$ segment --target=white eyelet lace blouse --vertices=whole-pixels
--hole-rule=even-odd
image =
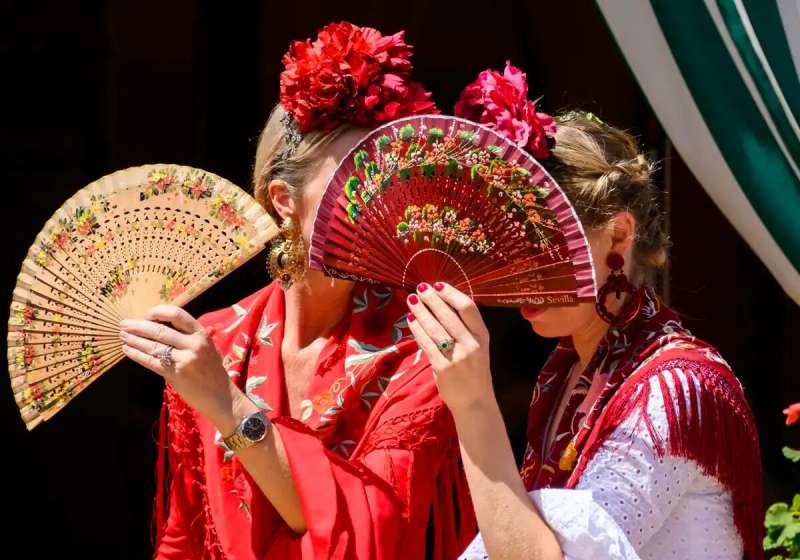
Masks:
[[[695,462],[672,456],[659,457],[654,449],[652,440],[640,417],[633,415],[615,431],[597,452],[574,489],[542,489],[529,493],[536,507],[558,538],[566,560],[704,559],[737,560],[742,558],[742,541],[734,525],[730,493],[715,479],[704,474]],[[666,438],[667,424],[662,391],[657,380],[652,379],[647,411],[659,436]],[[480,533],[463,554],[461,560],[488,559]],[[678,371],[684,393],[688,399],[687,383],[697,383],[692,371]],[[665,375],[672,394],[676,394],[671,375]]]

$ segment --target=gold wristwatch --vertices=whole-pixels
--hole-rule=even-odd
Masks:
[[[245,417],[232,435],[224,438],[223,440],[225,444],[230,451],[236,451],[247,448],[263,440],[268,433],[271,426],[271,422],[263,411],[259,411]]]

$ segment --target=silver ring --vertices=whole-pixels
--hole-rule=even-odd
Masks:
[[[448,353],[452,351],[455,343],[455,340],[451,338],[446,338],[448,339],[443,339],[437,342],[437,346],[439,350],[443,353]]]
[[[172,354],[174,347],[170,345],[165,345],[163,349],[158,356],[161,366],[167,370],[171,372],[174,368],[175,364]]]

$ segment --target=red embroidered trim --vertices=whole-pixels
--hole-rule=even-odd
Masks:
[[[414,450],[427,445],[443,445],[457,443],[457,438],[454,424],[452,417],[444,404],[438,404],[433,406],[421,409],[391,418],[381,423],[369,433],[365,442],[359,451],[359,455],[364,455],[376,449],[397,449]]]

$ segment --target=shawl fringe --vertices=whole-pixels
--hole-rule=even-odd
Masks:
[[[191,471],[195,496],[202,505],[202,513],[188,522],[192,527],[191,534],[203,534],[201,559],[206,560],[224,560],[225,556],[214,525],[206,490],[206,482],[202,441],[194,419],[194,413],[168,385],[164,392],[164,399],[159,428],[159,450],[157,464],[157,491],[154,515],[157,539],[154,548],[155,554],[167,528],[169,507],[168,498],[168,487],[170,480],[179,480],[178,469],[185,468]],[[194,525],[199,522],[203,524],[202,532],[194,532]],[[178,456],[188,460],[178,462]]]
[[[742,457],[760,457],[759,441],[753,417],[738,381],[728,367],[712,362],[703,363],[691,359],[691,353],[666,351],[662,357],[633,375],[621,386],[605,408],[590,436],[568,483],[568,487],[574,487],[591,459],[610,435],[629,418],[636,414],[649,432],[657,454],[682,457],[697,463],[705,474],[714,478],[731,493],[734,523],[743,541],[744,557],[748,560],[763,559],[762,474],[760,461],[742,460]],[[668,425],[666,441],[655,429],[647,412],[652,378],[657,379],[662,392]],[[687,375],[687,383],[681,379],[678,369]],[[672,390],[667,379],[672,381]]]

